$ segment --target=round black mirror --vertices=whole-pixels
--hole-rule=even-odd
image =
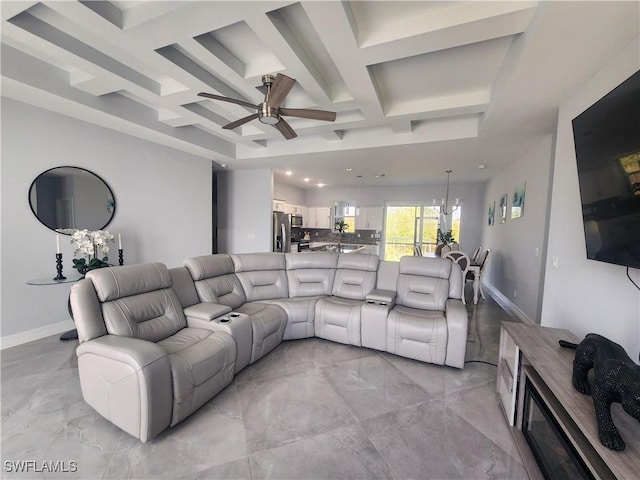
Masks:
[[[104,229],[111,221],[115,213],[115,199],[112,191],[103,179],[94,173],[79,167],[62,166],[50,169],[40,174],[32,183],[29,190],[29,203],[34,214],[42,224],[53,230],[64,229],[82,229],[95,230]]]

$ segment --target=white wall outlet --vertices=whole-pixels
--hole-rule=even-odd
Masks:
[[[514,299],[517,298],[517,291],[518,290],[514,289],[513,294]]]
[[[554,269],[558,269],[559,267],[559,260],[557,256],[552,256],[552,266]]]
[[[535,257],[539,257],[539,248],[535,248]]]

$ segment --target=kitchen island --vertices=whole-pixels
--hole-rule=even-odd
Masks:
[[[309,251],[314,252],[326,252],[349,253],[369,253],[368,249],[368,245],[354,244],[346,244],[331,243],[327,244],[324,244],[320,246],[315,246],[310,248]]]

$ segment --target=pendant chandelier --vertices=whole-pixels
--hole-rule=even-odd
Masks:
[[[455,204],[450,207],[449,204],[450,179],[450,175],[452,172],[452,170],[446,170],[447,176],[446,194],[444,198],[442,198],[440,208],[441,206],[441,214],[445,216],[449,216],[459,208],[459,199],[456,197]],[[435,199],[434,202],[435,205]]]

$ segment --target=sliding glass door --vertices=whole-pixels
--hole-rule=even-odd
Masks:
[[[440,207],[419,202],[399,204],[386,204],[385,209],[385,218],[382,250],[381,255],[384,260],[397,261],[403,256],[410,255],[434,255],[437,242],[437,232],[440,221]],[[453,236],[459,241],[460,221],[460,207],[452,215]]]

